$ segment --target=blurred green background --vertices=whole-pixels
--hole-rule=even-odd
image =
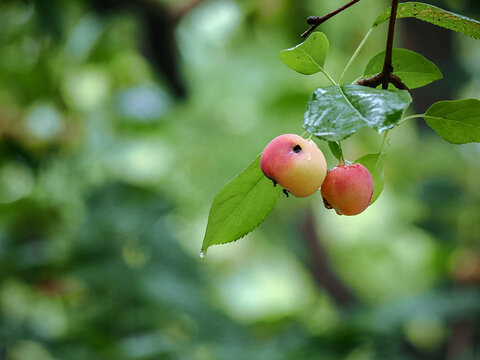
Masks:
[[[301,134],[304,108],[310,93],[317,87],[329,84],[321,75],[301,76],[280,63],[278,51],[298,44],[307,16],[326,14],[344,3],[339,0],[211,0],[203,1],[131,0],[1,0],[0,11],[0,360],[169,359],[195,360],[234,359],[480,359],[480,148],[478,144],[455,146],[444,141],[420,121],[403,123],[391,132],[386,148],[385,188],[377,203],[357,217],[341,217],[323,207],[320,193],[307,199],[282,198],[268,219],[257,230],[235,243],[211,248],[205,261],[198,257],[211,201],[220,188],[249,164],[272,138],[286,132]],[[414,93],[413,111],[421,112],[436,100],[471,97],[480,98],[480,42],[412,20],[399,20],[396,45],[418,51],[438,65],[446,78]],[[331,42],[326,68],[337,79],[354,50],[379,13],[389,6],[388,0],[365,0],[320,26]],[[343,142],[346,157],[351,160],[379,149],[381,136],[368,129]],[[345,79],[351,81],[361,75],[368,60],[384,48],[387,26],[378,27]],[[476,1],[446,0],[431,3],[479,19],[480,7]],[[324,142],[317,141],[331,168],[336,164]]]

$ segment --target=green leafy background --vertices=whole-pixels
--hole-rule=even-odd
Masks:
[[[206,260],[199,256],[211,204],[219,190],[252,161],[272,138],[283,133],[302,133],[303,114],[309,97],[316,88],[330,85],[321,73],[302,77],[282,64],[278,51],[298,45],[307,15],[324,15],[346,1],[207,1],[184,17],[172,33],[159,26],[167,23],[152,11],[135,11],[130,7],[101,9],[105,1],[27,1],[5,0],[0,2],[0,359],[13,360],[147,360],[412,359],[444,359],[456,324],[466,321],[476,334],[480,325],[478,284],[469,271],[479,260],[479,150],[477,144],[452,145],[429,128],[422,119],[406,121],[391,131],[385,144],[385,186],[380,198],[359,217],[342,217],[324,208],[319,193],[306,199],[280,197],[273,211],[260,227],[235,243],[209,248]],[[439,62],[420,49],[420,53],[437,64],[446,77],[424,88],[441,101],[449,90],[456,89],[447,99],[480,98],[479,43],[461,34],[448,39],[456,52]],[[355,47],[388,2],[381,0],[360,2],[318,28],[328,36],[330,48],[324,67],[337,80]],[[305,223],[313,217],[318,243],[337,277],[355,294],[358,306],[346,312],[312,269],[312,249],[306,246]],[[341,143],[348,161],[379,152],[381,135],[366,127]],[[348,73],[348,83],[362,75],[368,61],[384,47],[386,26],[378,26]],[[435,3],[479,19],[478,1]],[[478,341],[466,335],[461,357],[478,355]],[[399,21],[397,47],[410,48],[412,38],[405,38],[405,21]],[[331,167],[337,163],[324,140],[316,140]],[[163,63],[153,61],[152,42],[156,43]],[[189,1],[158,1],[167,8],[184,4]],[[438,37],[432,25],[431,38],[446,44],[447,37]],[[178,82],[184,84],[186,97],[178,99]],[[173,44],[179,48],[170,68]],[[414,90],[415,106],[419,106],[420,91]],[[414,112],[423,113],[432,102]],[[132,6],[154,2],[128,2]]]
[[[328,52],[329,45],[327,37],[322,32],[313,32],[304,42],[292,48],[280,51],[280,58],[285,64],[299,73],[307,75],[316,73],[322,70],[324,66],[326,55]]]

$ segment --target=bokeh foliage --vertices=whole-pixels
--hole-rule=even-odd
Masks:
[[[480,148],[474,144],[455,146],[442,140],[420,121],[401,124],[391,136],[386,148],[384,193],[368,211],[356,218],[339,217],[323,209],[320,195],[307,200],[281,198],[268,220],[244,240],[226,247],[213,246],[206,261],[198,257],[210,203],[219,188],[249,164],[271,138],[285,132],[300,133],[306,102],[314,88],[328,84],[321,76],[301,77],[283,65],[277,51],[296,45],[307,15],[327,13],[342,1],[208,1],[187,13],[176,26],[170,24],[173,38],[151,37],[151,24],[169,25],[168,21],[138,7],[120,7],[109,1],[5,1],[0,2],[0,270],[0,358],[9,360],[54,359],[431,359],[451,358],[472,359],[479,355],[480,265]],[[325,67],[337,77],[363,35],[389,2],[380,0],[368,0],[321,26],[331,44]],[[320,243],[338,277],[355,293],[356,306],[345,310],[323,286],[317,286],[300,224],[311,211]],[[458,96],[480,98],[479,46],[473,39],[455,37],[457,71],[469,73],[468,81],[457,84]],[[368,129],[343,143],[345,156],[351,160],[378,151],[381,138]],[[361,75],[369,59],[383,49],[386,27],[379,26],[347,75],[352,80]],[[450,2],[436,4],[476,18],[474,4]],[[159,1],[165,14],[186,2]],[[397,41],[408,49],[409,38],[402,38],[401,21]],[[324,153],[329,153],[327,142],[318,142]],[[446,78],[449,64],[439,64]],[[335,165],[335,157],[328,155],[329,166]],[[458,335],[465,345],[458,350]]]

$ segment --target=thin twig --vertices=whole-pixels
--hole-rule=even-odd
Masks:
[[[373,31],[374,28],[371,28],[366,34],[360,43],[352,56],[347,64],[338,81],[340,85],[343,79],[343,78],[353,62],[356,58],[366,42]]]
[[[306,37],[315,30],[316,26],[317,27],[327,20],[346,9],[361,0],[353,0],[348,3],[334,11],[321,17],[313,16],[311,16],[307,18],[307,23],[312,26],[300,36],[303,38]]]

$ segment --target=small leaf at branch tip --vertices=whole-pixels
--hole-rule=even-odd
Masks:
[[[292,48],[287,49],[280,51],[280,57],[284,64],[299,73],[306,75],[314,74],[323,70],[325,60],[329,45],[327,37],[322,32],[313,32],[305,41]]]

